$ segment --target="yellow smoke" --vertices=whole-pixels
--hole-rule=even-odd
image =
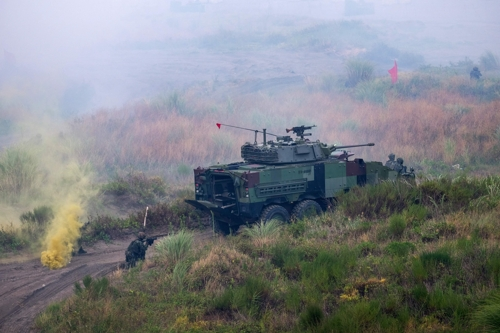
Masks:
[[[48,267],[51,269],[56,269],[64,267],[70,261],[72,253],[80,237],[80,230],[82,223],[78,220],[83,211],[79,204],[70,203],[62,206],[56,213],[54,219],[51,224],[44,243],[46,250],[41,253],[41,261],[43,265]]]

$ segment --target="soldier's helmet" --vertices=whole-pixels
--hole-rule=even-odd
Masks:
[[[395,154],[394,153],[390,153],[388,156],[390,160],[394,160],[395,156]]]
[[[398,158],[397,161],[398,164],[403,165],[404,161],[402,158]]]
[[[478,71],[478,67],[473,67],[473,71]]]
[[[146,234],[143,232],[139,232],[138,234],[138,238],[142,240],[146,238]]]

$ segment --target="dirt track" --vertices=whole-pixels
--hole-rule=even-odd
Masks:
[[[37,332],[33,327],[35,317],[50,304],[73,295],[74,282],[81,281],[84,276],[101,277],[119,269],[120,264],[124,262],[124,250],[135,236],[131,235],[125,239],[114,240],[110,243],[105,243],[101,241],[90,247],[85,247],[87,253],[73,257],[70,263],[64,268],[57,270],[51,270],[41,264],[39,258],[19,262],[0,264],[0,332]],[[213,232],[209,229],[203,232],[195,234],[195,242],[198,243],[202,240],[212,238]],[[147,257],[154,256],[154,246],[147,251]]]
[[[23,262],[0,264],[0,332],[28,332],[33,331],[34,317],[50,303],[61,300],[72,295],[74,282],[81,280],[84,276],[101,277],[118,268],[120,263],[124,261],[124,251],[132,238],[122,239],[108,244],[100,242],[91,247],[86,248],[87,254],[75,256],[67,266],[58,270],[51,270],[41,264],[39,258],[33,259]]]
[[[0,332],[27,332],[34,331],[32,328],[35,316],[50,303],[66,298],[73,293],[73,286],[76,281],[80,281],[84,276],[89,275],[96,277],[101,277],[117,269],[120,263],[124,261],[124,251],[131,239],[121,239],[108,244],[100,242],[86,249],[88,253],[73,257],[71,263],[59,270],[51,270],[42,265],[39,258],[33,259],[23,262],[0,264]]]

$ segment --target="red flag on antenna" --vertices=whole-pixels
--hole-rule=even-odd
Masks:
[[[389,70],[388,71],[391,77],[392,84],[396,83],[398,79],[398,69],[396,59],[394,62],[394,66]]]
[[[220,123],[216,123],[217,126],[220,130],[221,124]]]

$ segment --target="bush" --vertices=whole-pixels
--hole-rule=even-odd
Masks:
[[[20,219],[22,226],[22,232],[26,234],[29,238],[33,240],[38,239],[40,235],[43,235],[50,220],[54,218],[54,214],[52,208],[47,206],[39,206],[41,207],[34,208],[32,212],[30,211],[21,214]]]
[[[299,320],[299,324],[305,329],[313,329],[316,327],[320,325],[324,318],[323,310],[319,306],[314,304],[315,305],[308,305],[304,311],[304,312],[300,314]]]
[[[129,203],[134,206],[139,206],[155,204],[165,196],[166,196],[166,185],[161,177],[147,177],[143,172],[131,172],[124,176],[115,176],[113,180],[106,184],[104,184],[101,188],[102,193],[121,197],[127,197]],[[123,202],[123,198],[119,199]]]
[[[439,78],[433,75],[425,74],[416,74],[408,78],[403,78],[399,80],[397,85],[394,86],[396,90],[396,94],[399,98],[404,99],[414,99],[426,96],[430,92],[440,87],[441,86],[441,82]]]
[[[20,195],[23,194],[28,193],[35,188],[40,172],[38,163],[34,156],[26,150],[19,148],[10,148],[3,152],[3,153],[0,157],[0,193],[5,199],[10,198],[17,200]]]
[[[409,253],[413,252],[416,248],[414,244],[407,242],[392,242],[386,246],[385,251],[387,253],[394,256],[402,257],[406,257]]]
[[[18,231],[12,226],[0,226],[0,253],[7,252],[15,251],[16,250],[20,250],[25,247],[29,244],[25,237],[21,237]]]
[[[206,290],[211,293],[219,292],[229,286],[236,285],[240,283],[250,275],[254,266],[252,260],[246,255],[237,251],[233,248],[227,246],[227,244],[215,245],[203,256],[192,264],[188,274],[189,281],[192,289],[199,290]]]
[[[345,65],[347,73],[347,79],[346,86],[353,87],[359,83],[363,81],[367,81],[371,79],[373,74],[374,68],[373,64],[365,60],[355,59],[351,59],[347,61]]]
[[[426,252],[425,252],[420,255],[420,259],[425,269],[429,270],[430,269],[434,268],[440,264],[447,267],[451,266],[452,260],[449,254],[443,250],[436,250],[438,251]]]
[[[320,251],[315,259],[311,262],[304,262],[301,264],[302,278],[305,284],[309,285],[314,289],[324,292],[330,291],[340,283],[343,277],[347,274],[349,269],[355,265],[357,257],[357,252],[346,248],[345,249],[341,249],[337,252],[331,251]]]
[[[185,258],[191,249],[193,241],[193,234],[184,230],[180,230],[177,234],[170,235],[160,240],[155,244],[155,248],[158,254],[161,259],[166,260],[175,264]]]
[[[250,227],[245,226],[242,231],[242,234],[247,236],[251,238],[256,247],[262,247],[274,243],[281,230],[281,225],[282,223],[278,220],[271,220],[266,222],[265,221],[261,221],[254,224]]]
[[[485,300],[482,304],[478,306],[477,310],[473,313],[472,318],[473,323],[477,326],[478,330],[481,330],[485,332],[500,332],[500,294],[497,290]]]
[[[368,185],[364,187],[352,187],[348,193],[342,193],[337,197],[339,204],[339,209],[347,216],[354,218],[357,216],[363,216],[368,219],[387,218],[395,213],[400,213],[413,203],[418,196],[418,192],[411,184],[404,182],[394,182],[388,181],[375,185]]]
[[[300,278],[301,274],[301,263],[305,258],[305,252],[300,249],[292,247],[288,244],[284,243],[279,243],[270,249],[271,257],[271,263],[281,269],[282,272],[290,279],[296,280]]]
[[[406,222],[402,214],[393,214],[389,219],[389,226],[388,231],[394,236],[400,238],[406,228]]]
[[[385,80],[376,80],[372,81],[368,81],[360,82],[356,87],[354,91],[354,98],[360,101],[370,102],[385,105],[387,101],[386,96],[386,92],[390,89],[389,81]]]

